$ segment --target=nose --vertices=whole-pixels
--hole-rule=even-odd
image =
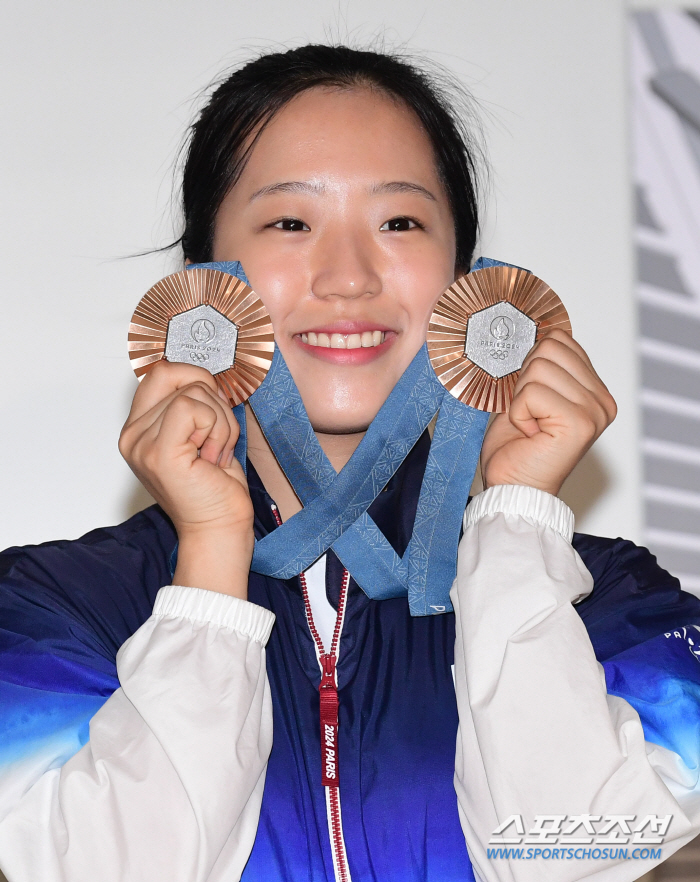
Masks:
[[[377,255],[372,242],[366,240],[355,232],[340,233],[336,230],[334,234],[329,233],[322,241],[317,243],[312,281],[312,292],[318,299],[337,298],[352,299],[378,295],[382,289],[381,277],[377,264]]]

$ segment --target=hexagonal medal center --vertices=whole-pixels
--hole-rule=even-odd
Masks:
[[[211,374],[218,374],[232,367],[234,363],[239,329],[235,324],[210,305],[201,305],[174,316],[169,322],[166,339],[165,356],[168,361],[193,364],[206,368]]]
[[[498,379],[520,369],[527,354],[534,344],[538,324],[506,300],[474,313],[468,320],[464,354],[467,358],[494,378]]]

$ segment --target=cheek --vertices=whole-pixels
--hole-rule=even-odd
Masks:
[[[303,276],[293,257],[285,253],[280,254],[278,249],[271,247],[267,237],[255,234],[256,223],[250,222],[238,226],[234,223],[227,223],[227,216],[222,216],[218,225],[215,238],[214,261],[236,260],[240,261],[253,289],[265,305],[274,323],[280,321],[289,310],[289,302],[295,299]]]
[[[446,260],[442,265],[434,264],[424,267],[414,267],[411,271],[403,273],[397,287],[400,292],[399,301],[406,317],[406,330],[412,340],[418,338],[425,339],[430,318],[437,303],[444,290],[454,281],[454,270]]]
[[[289,316],[304,298],[304,292],[300,288],[299,277],[294,274],[290,274],[288,265],[277,267],[268,260],[251,260],[249,255],[248,263],[241,261],[254,291],[258,294],[269,314],[276,334],[282,334],[285,328],[286,321]]]

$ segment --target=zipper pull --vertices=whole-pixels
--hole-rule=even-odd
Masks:
[[[336,656],[329,653],[324,653],[321,657],[322,676],[320,688],[327,688],[331,687],[336,688],[335,680],[336,660]]]
[[[320,709],[322,733],[325,725],[334,726],[337,730],[338,724],[338,709],[339,703],[336,682],[336,657],[330,654],[325,654],[321,657],[322,669],[322,678],[319,686],[320,698]]]
[[[338,709],[339,705],[336,681],[336,657],[331,654],[325,654],[321,656],[322,677],[319,687],[320,699],[320,732],[322,763],[322,786],[338,786]]]

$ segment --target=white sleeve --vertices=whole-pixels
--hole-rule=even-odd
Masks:
[[[91,719],[89,742],[62,767],[44,773],[0,822],[0,865],[11,882],[125,882],[197,882],[239,879],[254,843],[272,737],[271,699],[265,669],[265,646],[275,619],[272,613],[251,603],[202,589],[169,586],[158,592],[152,616],[118,651],[117,668],[121,686]]]
[[[456,614],[455,681],[460,722],[457,746],[455,781],[463,830],[477,877],[484,882],[567,882],[582,879],[615,882],[637,879],[654,865],[654,861],[586,859],[584,847],[575,845],[583,859],[533,859],[488,855],[489,841],[497,827],[513,815],[522,816],[524,836],[511,828],[502,835],[526,849],[562,848],[561,841],[528,846],[528,834],[535,825],[535,816],[636,816],[638,821],[649,815],[673,818],[661,847],[664,859],[700,832],[700,808],[696,791],[697,773],[685,768],[678,755],[646,743],[638,714],[625,700],[607,694],[603,669],[596,660],[586,629],[572,604],[592,591],[592,579],[572,545],[573,515],[561,501],[541,491],[519,486],[496,486],[475,497],[467,511],[458,560],[458,574],[451,594]],[[637,847],[629,837],[628,853]]]

